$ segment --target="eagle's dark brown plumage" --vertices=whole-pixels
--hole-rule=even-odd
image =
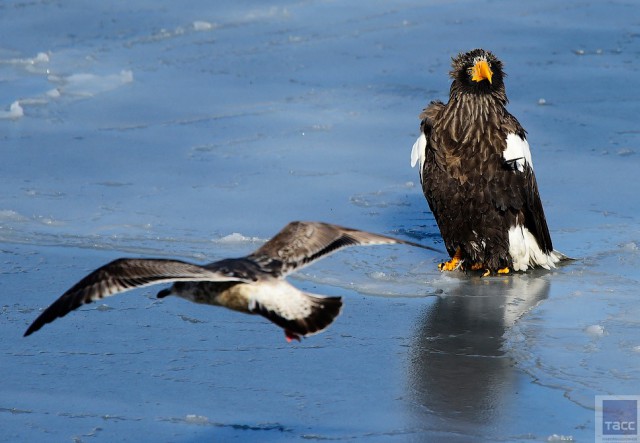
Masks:
[[[453,79],[448,104],[433,100],[421,114],[421,134],[412,150],[412,166],[419,162],[421,182],[424,194],[434,215],[452,260],[441,265],[441,269],[483,270],[486,274],[497,272],[523,271],[536,266],[551,268],[564,257],[560,252],[554,251],[538,190],[525,131],[516,118],[505,109],[507,102],[502,64],[491,52],[479,48],[454,57],[450,74]]]

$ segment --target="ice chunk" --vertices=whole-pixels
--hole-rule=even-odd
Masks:
[[[46,95],[51,98],[59,98],[60,96],[60,92],[58,88],[54,88],[46,92]]]
[[[239,233],[232,233],[221,238],[216,241],[222,243],[236,243],[255,242],[263,241],[256,237],[248,237],[243,235]]]
[[[50,55],[44,52],[39,52],[35,57],[21,58],[15,58],[7,60],[2,60],[2,63],[5,63],[13,65],[21,65],[25,66],[41,64],[50,62]]]
[[[185,418],[185,422],[193,424],[204,425],[209,423],[209,419],[205,416],[198,415],[194,414],[187,414]]]
[[[133,82],[133,73],[129,70],[122,70],[120,73],[101,76],[96,74],[84,73],[73,74],[66,77],[50,77],[51,80],[61,83],[58,89],[60,93],[73,95],[90,97],[100,93],[112,90],[129,83]]]
[[[193,24],[193,29],[196,31],[208,31],[214,28],[214,26],[212,23],[205,21],[194,21]]]
[[[601,336],[605,335],[605,328],[601,325],[596,325],[591,325],[587,327],[586,327],[584,331],[589,334],[595,336]]]
[[[28,219],[24,216],[13,210],[0,210],[0,220],[8,221],[6,220],[15,221],[23,221]]]
[[[369,273],[369,275],[372,279],[384,281],[389,281],[394,278],[393,277],[386,273],[381,271],[376,271]]]
[[[48,54],[43,52],[39,52],[34,58],[26,59],[25,62],[25,66],[27,71],[38,74],[39,73],[48,73],[48,67],[47,67],[50,61],[50,58]],[[46,64],[47,66],[42,66]]]
[[[571,442],[575,441],[573,437],[574,436],[568,436],[555,434],[551,434],[547,439],[548,442]]]
[[[32,61],[33,64],[38,63],[48,63],[50,60],[50,58],[48,54],[43,52],[41,52],[36,55],[36,56]]]
[[[635,153],[634,150],[633,150],[629,148],[622,148],[618,150],[617,153],[620,156],[629,156],[634,154]]]
[[[8,111],[0,111],[0,119],[16,119],[20,118],[24,116],[24,112],[22,107],[19,101],[14,101],[10,106]]]

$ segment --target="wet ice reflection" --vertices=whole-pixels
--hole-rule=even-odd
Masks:
[[[503,349],[504,334],[522,315],[548,297],[550,289],[549,279],[531,276],[517,275],[508,278],[468,279],[454,280],[452,286],[445,289],[435,302],[424,310],[416,326],[411,346],[410,363],[408,369],[408,387],[419,419],[440,422],[444,421],[449,429],[466,428],[471,424],[477,426],[489,426],[493,420],[507,412],[510,403],[517,401],[518,381],[517,369]]]

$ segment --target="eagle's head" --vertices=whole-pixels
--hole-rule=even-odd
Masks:
[[[495,57],[491,52],[483,49],[475,49],[466,53],[462,53],[452,59],[452,71],[449,73],[454,80],[451,89],[451,94],[489,94],[493,95],[502,102],[506,103],[506,98],[504,84],[503,80],[506,75],[502,69],[502,62]]]

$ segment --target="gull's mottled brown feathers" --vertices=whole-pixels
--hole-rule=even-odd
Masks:
[[[255,252],[246,257],[225,259],[201,266],[176,260],[156,259],[118,259],[94,271],[77,283],[44,311],[25,332],[26,337],[56,319],[85,304],[131,289],[159,283],[174,282],[171,288],[160,291],[159,298],[174,294],[194,302],[226,307],[241,312],[260,314],[285,329],[288,338],[315,333],[327,327],[339,313],[342,305],[340,297],[320,297],[303,293],[286,282],[283,277],[290,272],[346,246],[402,243],[427,249],[432,248],[415,243],[366,232],[323,223],[311,222],[292,222]]]
[[[66,292],[40,315],[25,332],[24,336],[28,336],[56,318],[63,317],[71,311],[81,306],[127,290],[165,282],[186,281],[217,281],[242,280],[237,278],[223,275],[200,266],[176,260],[158,259],[141,259],[119,258],[97,269],[82,279]]]
[[[378,234],[348,228],[336,225],[318,222],[309,222],[298,221],[290,223],[275,236],[247,258],[261,264],[266,271],[278,276],[284,276],[344,247],[389,244],[405,244],[435,251],[436,249],[423,245]]]

